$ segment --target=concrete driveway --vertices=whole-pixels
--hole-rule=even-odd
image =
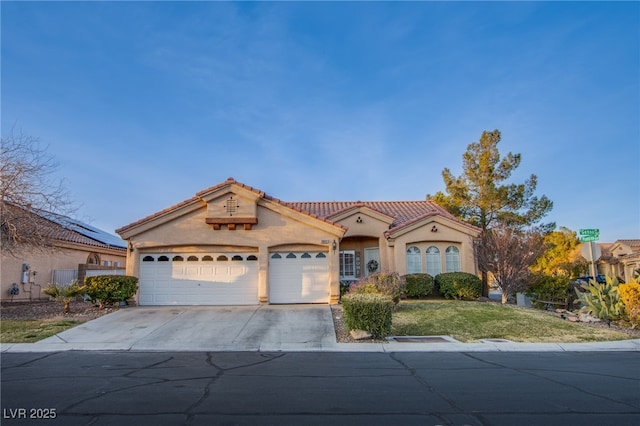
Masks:
[[[130,307],[99,318],[35,343],[34,346],[50,349],[58,345],[61,349],[90,350],[182,351],[186,350],[203,351],[269,351],[292,350],[321,350],[337,345],[330,307],[326,305],[261,305],[257,306],[228,306]]]

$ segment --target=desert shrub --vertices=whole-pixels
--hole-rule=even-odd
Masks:
[[[74,280],[68,286],[62,286],[55,284],[50,284],[42,290],[43,294],[50,296],[52,300],[63,304],[63,313],[70,313],[70,302],[76,297],[85,293],[85,288],[79,285],[78,281]]]
[[[409,274],[404,277],[405,283],[405,293],[408,298],[424,298],[428,296],[432,293],[434,286],[434,280],[432,276],[428,274],[417,273],[415,274]]]
[[[640,324],[640,284],[634,283],[630,283],[626,284],[619,284],[618,289],[619,296],[622,301],[629,320],[634,328]]]
[[[482,281],[476,276],[470,273],[458,272],[450,272],[439,274],[435,277],[435,282],[438,286],[440,292],[445,298],[464,299],[476,299],[482,295]]]
[[[618,291],[618,282],[617,277],[613,279],[607,276],[606,283],[602,284],[592,280],[587,284],[580,285],[586,292],[581,292],[576,289],[576,293],[583,306],[581,310],[601,319],[608,320],[617,320],[624,316],[624,305],[619,296]]]
[[[525,294],[534,299],[533,306],[540,309],[544,309],[548,303],[545,302],[559,302],[566,303],[568,298],[575,299],[575,295],[570,290],[569,280],[564,277],[557,277],[546,275],[537,275]]]
[[[399,303],[402,294],[404,289],[404,281],[397,273],[393,273],[379,272],[381,273],[372,274],[351,285],[349,289],[349,294],[378,294],[390,296],[395,304]]]
[[[394,307],[394,303],[391,297],[387,295],[366,293],[350,294],[344,296],[342,300],[343,312],[346,327],[350,330],[363,330],[369,332],[372,336],[380,338],[389,335],[391,331],[392,313]]]
[[[123,301],[125,301],[135,295],[138,287],[138,280],[136,277],[120,275],[103,275],[99,276],[85,277],[85,289],[86,293],[92,301],[97,302],[102,307]]]

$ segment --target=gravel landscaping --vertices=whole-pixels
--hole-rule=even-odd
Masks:
[[[115,311],[120,307],[108,307],[100,310],[95,304],[84,301],[75,301],[70,304],[71,311],[67,314],[63,313],[63,304],[45,300],[44,301],[24,302],[2,302],[0,305],[0,318],[4,320],[48,320],[71,319],[83,322],[91,320]]]

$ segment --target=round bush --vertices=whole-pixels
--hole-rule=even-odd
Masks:
[[[482,281],[476,276],[469,273],[459,272],[441,273],[435,277],[435,283],[438,285],[440,293],[446,298],[463,299],[473,300],[478,298],[482,293]]]
[[[136,277],[119,275],[102,275],[98,276],[86,277],[84,282],[86,293],[92,301],[97,301],[101,306],[108,305],[124,301],[132,297],[136,293],[138,286],[138,280]]]
[[[418,273],[414,274],[410,274],[405,276],[405,293],[408,298],[425,298],[431,295],[433,291],[434,287],[434,281],[433,277],[428,274]]]
[[[347,294],[378,294],[387,295],[391,297],[395,304],[399,303],[402,294],[404,290],[404,279],[400,277],[398,273],[391,273],[382,272],[378,273],[372,274],[351,285]]]

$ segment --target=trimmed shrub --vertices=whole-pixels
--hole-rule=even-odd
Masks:
[[[623,303],[625,308],[625,311],[633,328],[637,327],[640,323],[640,284],[632,283],[626,284],[619,284],[618,289],[619,296]]]
[[[120,275],[103,275],[99,276],[85,277],[85,289],[86,293],[93,302],[98,302],[101,308],[105,306],[120,302],[125,301],[135,295],[138,287],[138,280],[136,277]]]
[[[391,331],[392,313],[394,307],[394,303],[390,296],[380,294],[360,293],[358,294],[347,294],[342,298],[343,313],[346,327],[350,330],[363,330],[369,332],[373,337],[380,338],[389,335]]]
[[[434,288],[434,281],[433,277],[428,274],[418,273],[414,274],[409,274],[404,277],[405,283],[405,293],[408,298],[424,298],[430,296]]]
[[[372,274],[351,285],[348,292],[350,294],[378,294],[390,296],[395,304],[399,303],[402,294],[404,289],[404,280],[396,273],[391,273],[379,272],[381,273]]]
[[[530,286],[526,293],[530,297],[534,299],[533,306],[539,309],[545,309],[549,301],[550,302],[567,303],[575,299],[575,295],[570,289],[569,280],[564,277],[556,277],[545,275],[538,275]]]
[[[435,283],[438,285],[440,293],[446,298],[463,299],[476,299],[482,295],[482,281],[476,276],[470,273],[458,272],[451,272],[439,274],[435,277]]]

